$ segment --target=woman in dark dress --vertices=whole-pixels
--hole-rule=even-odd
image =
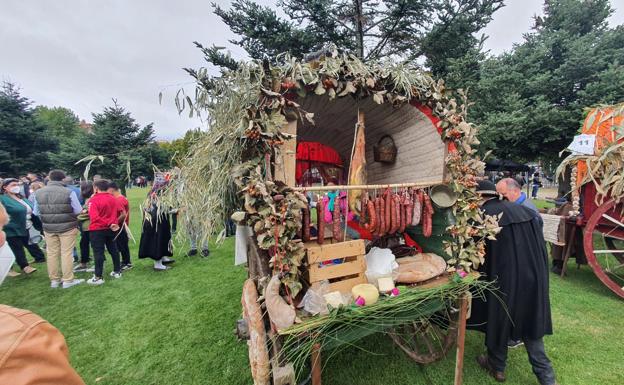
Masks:
[[[161,184],[154,186],[149,194],[145,207],[143,218],[143,224],[139,249],[139,258],[150,258],[154,260],[154,270],[161,271],[169,269],[168,265],[176,261],[170,258],[173,255],[171,241],[171,227],[168,210],[161,208],[160,213],[158,207],[158,196],[160,191],[165,185]]]

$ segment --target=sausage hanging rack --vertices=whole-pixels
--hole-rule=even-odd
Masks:
[[[424,188],[429,187],[433,185],[439,184],[444,182],[437,180],[439,181],[435,181],[412,183],[384,184],[358,185],[336,185],[314,186],[308,186],[306,187],[300,186],[292,188],[296,191],[321,191],[344,190],[371,190],[375,189],[396,188],[403,188],[407,187]]]

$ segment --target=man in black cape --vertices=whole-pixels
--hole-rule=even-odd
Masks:
[[[472,315],[470,320],[471,328],[486,332],[485,343],[488,353],[477,358],[478,363],[482,367],[499,382],[505,381],[505,369],[509,339],[520,340],[524,342],[532,368],[541,385],[556,385],[554,370],[545,352],[542,337],[552,333],[548,280],[548,259],[542,231],[537,218],[538,214],[522,206],[500,199],[494,184],[489,181],[480,181],[477,190],[482,199],[482,210],[489,215],[497,215],[502,213],[499,223],[501,230],[495,241],[487,240],[485,263],[480,269],[487,280],[495,282],[496,291],[486,293],[484,300],[477,298],[473,300]]]

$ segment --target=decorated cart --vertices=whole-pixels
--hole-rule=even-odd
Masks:
[[[321,356],[355,344],[371,333],[386,333],[410,358],[419,363],[431,363],[444,357],[457,345],[456,385],[461,382],[464,337],[469,291],[479,294],[486,285],[471,271],[483,263],[485,238],[496,234],[496,219],[482,216],[474,190],[477,174],[483,172],[483,163],[474,158],[475,128],[465,121],[465,103],[454,100],[442,81],[435,81],[419,68],[403,64],[369,64],[334,51],[318,55],[305,63],[283,55],[276,64],[248,62],[218,78],[209,78],[204,69],[190,72],[198,81],[195,100],[185,99],[196,112],[208,112],[210,128],[182,168],[170,196],[187,209],[191,222],[203,225],[204,234],[215,234],[229,217],[238,223],[237,242],[239,251],[246,254],[249,277],[244,283],[242,296],[243,318],[237,322],[237,335],[248,342],[251,373],[255,384],[295,384],[310,378],[313,385],[321,384]]]
[[[588,262],[596,275],[611,291],[624,299],[624,120],[624,103],[614,106],[598,107],[589,111],[583,125],[581,134],[577,136],[570,147],[572,154],[563,161],[558,170],[559,175],[565,173],[566,168],[571,168],[571,183],[572,211],[566,214],[569,230],[563,239],[564,249],[563,275],[574,244],[574,227],[580,227],[583,231],[583,249]]]

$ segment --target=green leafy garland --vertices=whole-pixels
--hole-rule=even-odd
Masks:
[[[227,72],[217,78],[209,77],[205,69],[192,72],[197,81],[194,103],[188,96],[183,95],[182,109],[187,105],[198,114],[207,113],[210,130],[192,149],[170,191],[169,198],[184,207],[190,223],[198,224],[205,236],[216,235],[231,212],[244,207],[245,213],[237,213],[237,219],[245,219],[253,228],[259,248],[269,251],[274,274],[279,273],[294,297],[301,289],[299,270],[304,254],[303,244],[292,239],[301,229],[301,208],[306,204],[305,197],[282,183],[272,181],[270,159],[279,158],[281,144],[292,136],[281,131],[288,120],[313,121],[313,114],[303,110],[294,100],[311,95],[326,95],[331,99],[346,97],[362,98],[371,97],[378,104],[389,103],[397,107],[413,100],[428,106],[440,120],[444,140],[453,143],[457,151],[451,151],[446,161],[452,180],[452,187],[460,196],[453,210],[457,223],[448,229],[456,240],[445,245],[451,264],[466,271],[476,268],[483,262],[485,239],[493,236],[498,230],[495,218],[486,218],[478,208],[478,198],[474,191],[476,176],[483,172],[483,163],[475,159],[476,127],[466,122],[466,97],[460,93],[462,104],[457,104],[442,80],[436,81],[418,67],[403,63],[364,63],[356,57],[335,52],[314,61],[304,63],[286,55],[279,58],[280,65],[273,66],[265,62],[242,63],[236,71]],[[234,196],[239,199],[229,199],[230,205],[224,205],[225,198]]]

